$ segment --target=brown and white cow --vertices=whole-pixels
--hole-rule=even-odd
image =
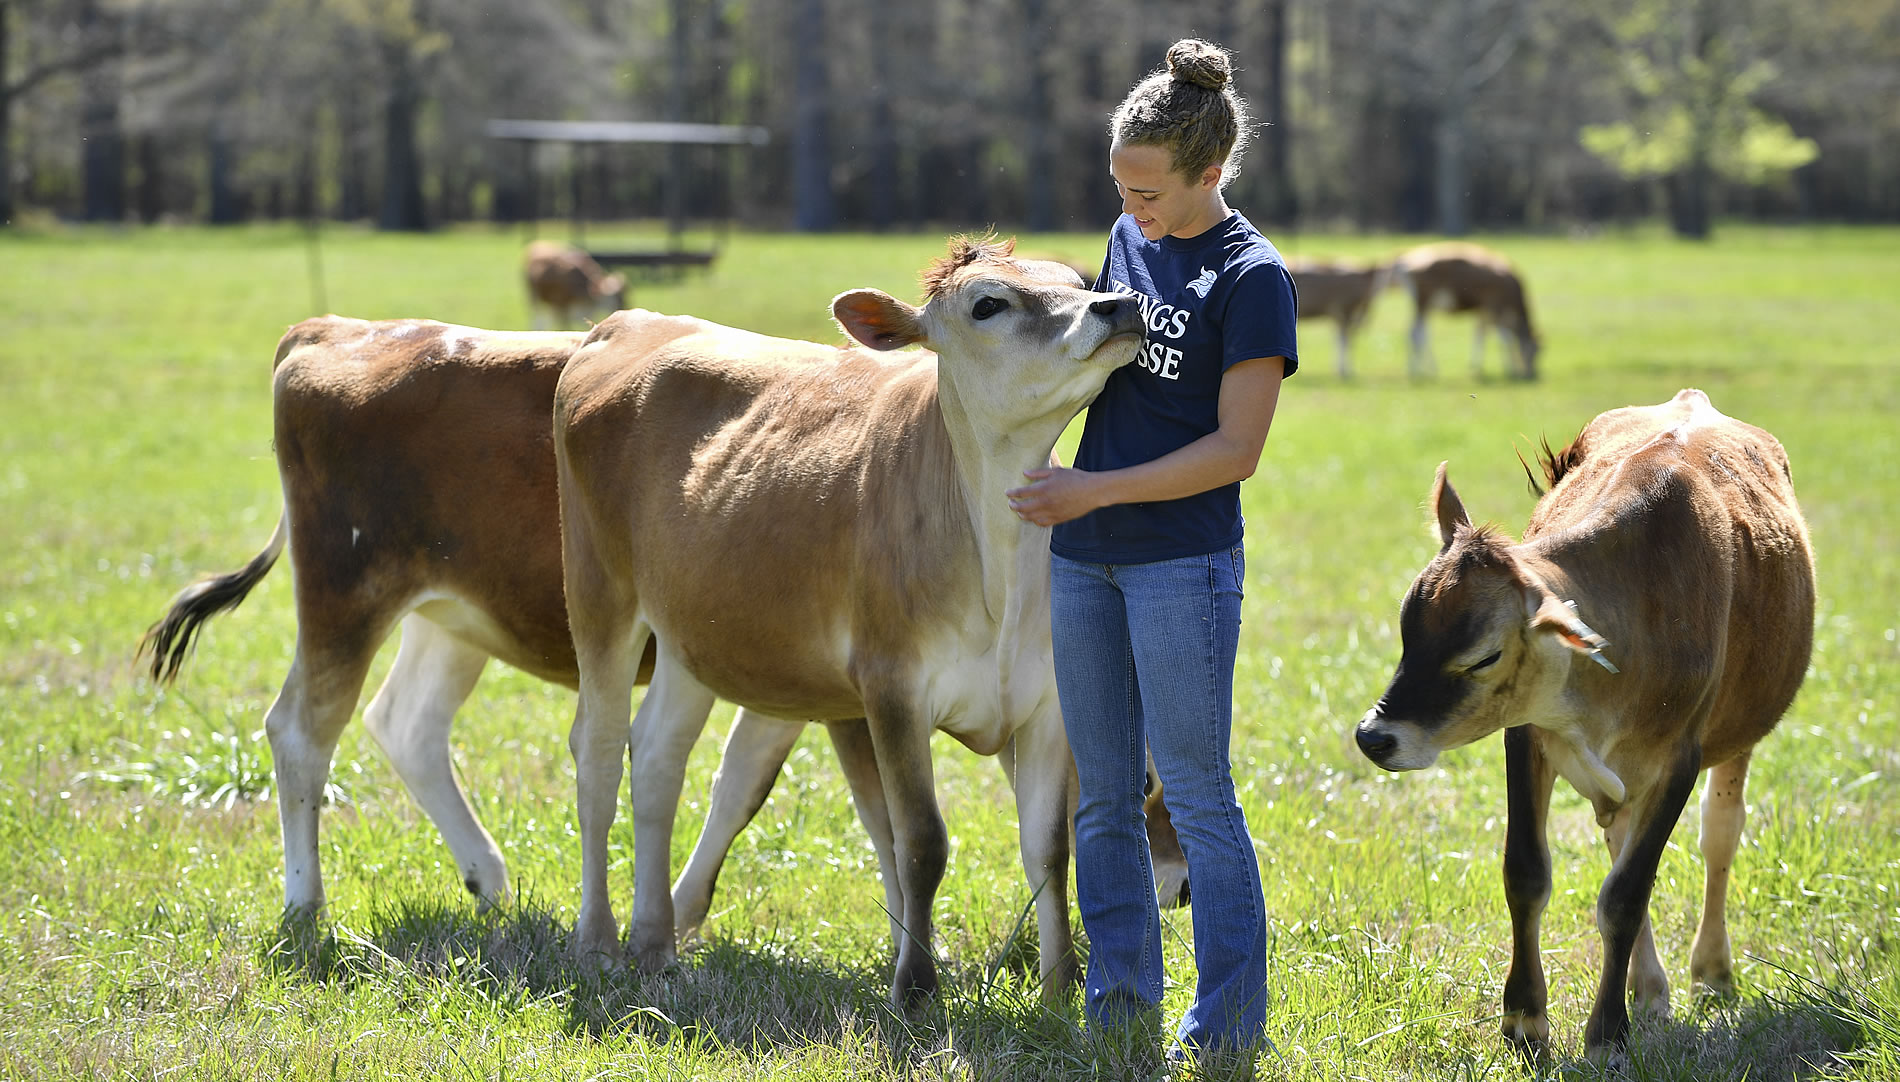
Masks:
[[[491,656],[569,689],[579,682],[561,594],[560,543],[551,421],[555,381],[583,333],[492,332],[422,320],[366,321],[328,315],[293,326],[277,346],[273,410],[285,510],[270,541],[245,567],[182,590],[143,641],[155,683],[173,681],[206,620],[241,603],[290,545],[299,633],[295,660],[266,724],[273,745],[286,853],[285,902],[291,909],[314,911],[324,899],[316,839],[320,800],[337,740],[360,695],[370,660],[395,626],[404,629],[394,664],[365,713],[366,724],[450,846],[462,883],[486,905],[510,896],[505,862],[460,791],[448,752],[451,721]],[[763,802],[803,726],[740,710],[729,733],[698,844],[674,891],[682,934],[698,925],[709,909],[714,883],[730,844]],[[897,908],[888,816],[863,725],[839,721],[828,726]],[[1185,866],[1163,810],[1152,816],[1157,880],[1166,898],[1185,894]]]
[[[1337,322],[1337,369],[1341,379],[1351,378],[1350,343],[1367,317],[1373,299],[1387,284],[1391,268],[1381,264],[1360,264],[1330,261],[1295,259],[1287,263],[1296,286],[1298,319],[1329,317]]]
[[[524,259],[524,272],[534,326],[538,329],[548,326],[569,327],[580,321],[595,321],[626,305],[626,278],[619,274],[609,274],[586,252],[576,247],[538,239],[527,246]]]
[[[1393,267],[1393,281],[1405,288],[1415,303],[1409,369],[1414,378],[1429,374],[1434,367],[1426,339],[1426,319],[1429,311],[1473,312],[1477,315],[1472,362],[1474,375],[1481,375],[1486,329],[1496,328],[1506,360],[1507,375],[1528,381],[1537,377],[1536,360],[1542,346],[1533,329],[1522,279],[1506,256],[1474,244],[1448,241],[1418,247],[1401,254]]]
[[[1543,458],[1548,485],[1519,544],[1489,527],[1474,527],[1440,466],[1431,497],[1443,548],[1414,581],[1401,606],[1402,655],[1389,688],[1356,728],[1358,746],[1377,764],[1393,771],[1426,768],[1441,752],[1504,729],[1509,810],[1503,874],[1513,927],[1512,963],[1504,987],[1504,1035],[1525,1047],[1540,1047],[1548,1038],[1547,991],[1538,946],[1539,922],[1552,885],[1545,827],[1554,777],[1562,776],[1592,804],[1613,860],[1596,902],[1603,944],[1601,979],[1584,1037],[1593,1056],[1621,1043],[1629,1025],[1624,989],[1643,1010],[1668,1011],[1668,983],[1655,950],[1647,910],[1659,858],[1701,769],[1711,771],[1702,802],[1701,849],[1707,865],[1704,910],[1690,957],[1696,984],[1724,993],[1734,985],[1724,903],[1744,816],[1743,789],[1752,748],[1779,721],[1803,679],[1810,652],[1815,593],[1810,547],[1784,450],[1772,434],[1719,413],[1701,391],[1688,389],[1662,405],[1611,410],[1593,420],[1567,448]]]
[[[893,998],[908,1004],[936,989],[930,909],[947,860],[947,835],[933,792],[930,733],[941,728],[978,752],[1012,754],[1023,864],[1036,900],[1045,995],[1060,995],[1075,973],[1066,887],[1072,763],[1055,693],[1048,612],[1048,531],[1017,519],[1003,495],[1027,469],[1047,463],[1057,437],[1116,367],[1134,358],[1144,324],[1129,298],[1083,291],[1070,267],[1013,259],[1009,246],[960,238],[924,276],[929,300],[919,309],[871,288],[841,293],[831,307],[842,327],[873,351],[923,344],[935,351],[896,356],[772,338],[685,317],[623,311],[599,325],[562,374],[555,409],[567,594],[582,682],[571,744],[576,759],[584,867],[575,950],[618,959],[621,947],[607,882],[607,839],[629,743],[629,697],[647,641],[658,643],[653,681],[631,726],[636,878],[629,947],[643,968],[675,957],[673,905],[665,888],[673,820],[687,754],[713,695],[780,717],[866,718],[892,824],[905,934],[893,977]]]

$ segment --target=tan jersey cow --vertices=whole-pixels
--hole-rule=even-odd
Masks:
[[[1549,486],[1519,544],[1488,527],[1475,529],[1440,467],[1432,498],[1443,548],[1416,579],[1401,606],[1402,655],[1389,688],[1356,728],[1357,741],[1369,759],[1392,771],[1426,768],[1440,752],[1504,728],[1509,811],[1503,874],[1513,927],[1512,963],[1504,988],[1504,1034],[1524,1046],[1541,1046],[1549,1037],[1537,931],[1551,885],[1545,824],[1554,778],[1561,775],[1593,805],[1613,859],[1596,904],[1602,943],[1602,978],[1585,1032],[1586,1049],[1599,1056],[1621,1043],[1629,1027],[1624,986],[1642,1009],[1667,1011],[1668,989],[1646,915],[1659,858],[1701,769],[1708,769],[1701,838],[1707,878],[1703,915],[1691,954],[1692,978],[1723,992],[1733,985],[1724,898],[1743,820],[1743,788],[1752,747],[1776,725],[1801,683],[1810,653],[1815,590],[1809,542],[1782,447],[1770,433],[1718,413],[1703,392],[1686,389],[1662,405],[1611,410],[1592,421],[1568,448],[1544,458]]]
[[[626,279],[621,275],[608,273],[586,252],[578,248],[553,242],[537,240],[527,246],[524,259],[524,271],[533,323],[537,329],[549,326],[570,327],[583,320],[595,321],[626,305]]]
[[[1393,280],[1407,291],[1415,303],[1409,369],[1414,378],[1429,374],[1434,367],[1426,339],[1426,318],[1430,310],[1477,314],[1472,361],[1474,375],[1481,375],[1486,329],[1496,328],[1506,360],[1506,370],[1513,378],[1535,379],[1540,342],[1532,327],[1525,289],[1518,273],[1505,256],[1473,244],[1449,242],[1422,246],[1403,253],[1393,266]]]
[[[266,723],[273,744],[286,847],[285,902],[294,909],[315,910],[324,899],[316,839],[319,801],[337,738],[359,698],[369,661],[394,627],[404,628],[395,663],[364,715],[367,725],[449,845],[462,883],[487,904],[510,894],[505,862],[458,787],[449,754],[450,724],[491,656],[570,689],[579,683],[563,604],[551,417],[555,380],[582,333],[498,333],[421,320],[371,322],[332,316],[299,323],[279,342],[273,407],[286,510],[268,546],[244,568],[183,590],[145,640],[155,682],[173,680],[206,619],[240,604],[290,545],[299,629],[296,659]],[[708,910],[719,866],[736,836],[763,801],[803,727],[741,710],[727,739],[700,840],[674,891],[682,934],[699,924]],[[878,854],[896,912],[889,823],[864,725],[841,722],[827,726]],[[1159,887],[1169,899],[1186,894],[1185,866],[1163,809],[1156,810],[1152,835]]]
[[[675,921],[666,887],[672,828],[687,752],[713,695],[780,717],[866,717],[892,823],[905,934],[893,977],[893,998],[908,1003],[935,990],[931,906],[945,866],[948,837],[935,800],[928,742],[939,727],[980,753],[1012,752],[1023,862],[1037,903],[1045,994],[1060,995],[1076,969],[1067,917],[1067,841],[1073,767],[1054,690],[1048,607],[1048,531],[1016,519],[1004,496],[1026,470],[1046,463],[1057,437],[1116,367],[1133,359],[1143,332],[1139,310],[1128,298],[1082,291],[1069,267],[1012,259],[1008,246],[959,239],[925,277],[929,301],[920,309],[868,288],[835,297],[832,311],[851,336],[878,351],[922,343],[935,351],[891,356],[761,336],[689,318],[625,311],[599,325],[562,374],[555,409],[567,599],[582,681],[573,733],[584,866],[576,952],[618,958],[621,948],[607,884],[607,841],[629,742],[629,696],[646,641],[658,643],[653,681],[631,726],[636,872],[629,948],[643,967],[673,958]]]
[[[1288,261],[1288,269],[1295,282],[1298,319],[1330,317],[1337,323],[1337,368],[1340,379],[1351,377],[1350,343],[1368,316],[1373,299],[1387,284],[1390,268],[1379,264],[1366,265],[1327,261],[1301,259]]]

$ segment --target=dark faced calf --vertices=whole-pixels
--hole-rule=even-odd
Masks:
[[[1596,903],[1603,948],[1601,979],[1584,1038],[1593,1057],[1621,1043],[1629,1025],[1624,989],[1643,1008],[1666,1013],[1669,988],[1651,937],[1647,908],[1659,858],[1701,769],[1709,768],[1700,845],[1708,868],[1704,912],[1691,954],[1691,977],[1714,992],[1734,985],[1724,911],[1728,876],[1744,819],[1743,790],[1751,748],[1777,723],[1800,685],[1810,653],[1815,588],[1809,544],[1781,444],[1767,432],[1719,414],[1701,391],[1685,390],[1663,405],[1606,411],[1544,465],[1549,485],[1520,543],[1471,522],[1440,465],[1431,498],[1443,548],[1412,584],[1401,608],[1402,656],[1388,690],[1357,726],[1356,739],[1367,757],[1391,771],[1428,767],[1440,752],[1505,729],[1509,815],[1503,873],[1513,927],[1512,963],[1504,989],[1504,1034],[1522,1046],[1541,1046],[1549,1034],[1537,929],[1551,888],[1545,824],[1554,778],[1561,775],[1592,803],[1614,861]]]

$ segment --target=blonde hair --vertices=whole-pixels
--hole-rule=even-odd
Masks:
[[[1170,150],[1172,170],[1193,181],[1210,166],[1223,166],[1222,187],[1236,174],[1248,137],[1249,113],[1246,103],[1231,87],[1232,63],[1229,52],[1219,46],[1199,39],[1182,39],[1168,49],[1165,68],[1156,70],[1137,83],[1113,114],[1108,128],[1112,139],[1126,145],[1158,145]]]

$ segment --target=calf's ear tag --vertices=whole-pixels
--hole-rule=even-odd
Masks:
[[[1586,656],[1612,674],[1621,672],[1602,652],[1609,643],[1582,622],[1578,615],[1575,600],[1565,599],[1564,604],[1569,611],[1570,625],[1559,629],[1558,634],[1561,641]]]

